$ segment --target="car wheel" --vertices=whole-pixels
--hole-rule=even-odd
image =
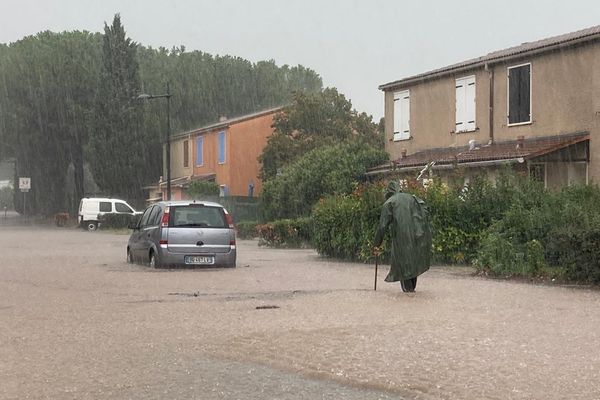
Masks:
[[[134,263],[133,257],[131,253],[129,248],[127,249],[127,253],[126,260],[127,258],[127,263],[132,264]]]
[[[97,230],[98,226],[97,222],[93,221],[87,221],[86,224],[86,228],[89,232],[93,232]]]
[[[160,268],[160,262],[158,256],[153,252],[155,251],[151,251],[149,260],[149,264],[151,268]]]

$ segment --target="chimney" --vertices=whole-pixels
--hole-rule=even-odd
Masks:
[[[227,120],[227,117],[225,116],[220,116],[219,118],[219,122],[223,122]]]
[[[524,137],[523,135],[519,135],[518,137],[517,135],[517,149],[522,149],[524,146]]]
[[[476,145],[476,141],[474,139],[470,139],[468,143],[469,143],[469,151],[471,151],[475,149]]]
[[[407,151],[404,147],[401,151],[401,157],[402,159],[406,158],[407,154]]]

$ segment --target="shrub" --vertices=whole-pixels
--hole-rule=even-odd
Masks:
[[[259,240],[259,245],[263,245],[271,247],[301,248],[308,246],[310,242],[311,222],[310,218],[300,218],[294,220],[288,219],[280,220],[260,225],[256,228],[258,232]]]
[[[333,196],[322,199],[314,207],[312,216],[313,224],[313,233],[312,242],[317,251],[323,255],[342,259],[366,261],[372,259],[372,247],[376,229],[378,224],[380,211],[384,198],[383,193],[384,185],[380,183],[360,185],[349,195]],[[382,260],[389,259],[389,251],[387,251],[387,239],[383,244],[383,253]]]
[[[100,216],[99,220],[100,224],[99,227],[102,229],[119,229],[128,228],[130,223],[137,222],[141,215],[125,214],[110,213]]]
[[[264,216],[267,221],[280,219],[305,217],[310,215],[313,206],[322,196],[337,194],[344,194],[352,192],[358,180],[363,179],[367,168],[380,164],[386,160],[387,156],[385,152],[359,141],[355,143],[342,143],[318,148],[309,152],[284,169],[281,175],[271,179],[265,183],[261,196],[263,207]]]
[[[596,284],[600,283],[600,189],[594,186],[568,187],[557,193],[547,191],[533,183],[529,182],[515,188],[512,203],[501,219],[485,232],[476,263],[478,268],[487,270],[494,274],[504,276],[517,274],[529,276],[534,276],[544,272],[559,274],[566,280]]]
[[[550,236],[547,243],[546,250],[547,258],[552,265],[557,266],[561,268],[565,279],[581,283],[594,284],[600,284],[600,223],[590,227],[565,227],[557,228]]]
[[[257,227],[259,222],[251,221],[243,221],[245,222],[240,222],[235,225],[237,232],[237,237],[241,239],[252,239],[258,236],[258,231]]]
[[[202,195],[209,195],[218,196],[220,192],[220,187],[216,182],[210,181],[193,181],[187,190],[188,194],[192,199]]]

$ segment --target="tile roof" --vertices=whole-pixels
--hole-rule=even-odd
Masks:
[[[544,155],[569,146],[589,139],[589,132],[582,132],[573,134],[525,139],[520,146],[518,140],[499,142],[488,145],[476,145],[473,150],[469,150],[469,146],[453,148],[439,148],[420,151],[392,161],[392,164],[399,168],[419,167],[427,165],[430,161],[435,161],[438,166],[446,164],[466,164],[483,161],[501,161],[521,158],[525,160]],[[389,169],[389,165],[373,168],[372,172],[381,172],[385,169]]]
[[[281,111],[283,108],[283,106],[279,106],[257,112],[236,117],[217,122],[189,131],[179,133],[171,135],[171,140],[189,135],[199,134],[215,130],[220,128],[224,128],[231,125],[255,118],[265,115],[272,114]]]
[[[572,45],[576,43],[591,41],[600,39],[600,25],[593,27],[540,40],[532,42],[527,42],[520,45],[493,52],[481,57],[475,58],[423,73],[395,81],[380,85],[379,89],[384,90],[424,79],[429,77],[449,74],[457,70],[470,69],[483,66],[487,63],[493,63],[535,52],[548,51],[558,48]]]

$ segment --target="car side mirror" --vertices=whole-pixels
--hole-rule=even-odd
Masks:
[[[138,230],[138,222],[136,221],[132,221],[128,224],[128,228],[134,230]]]

